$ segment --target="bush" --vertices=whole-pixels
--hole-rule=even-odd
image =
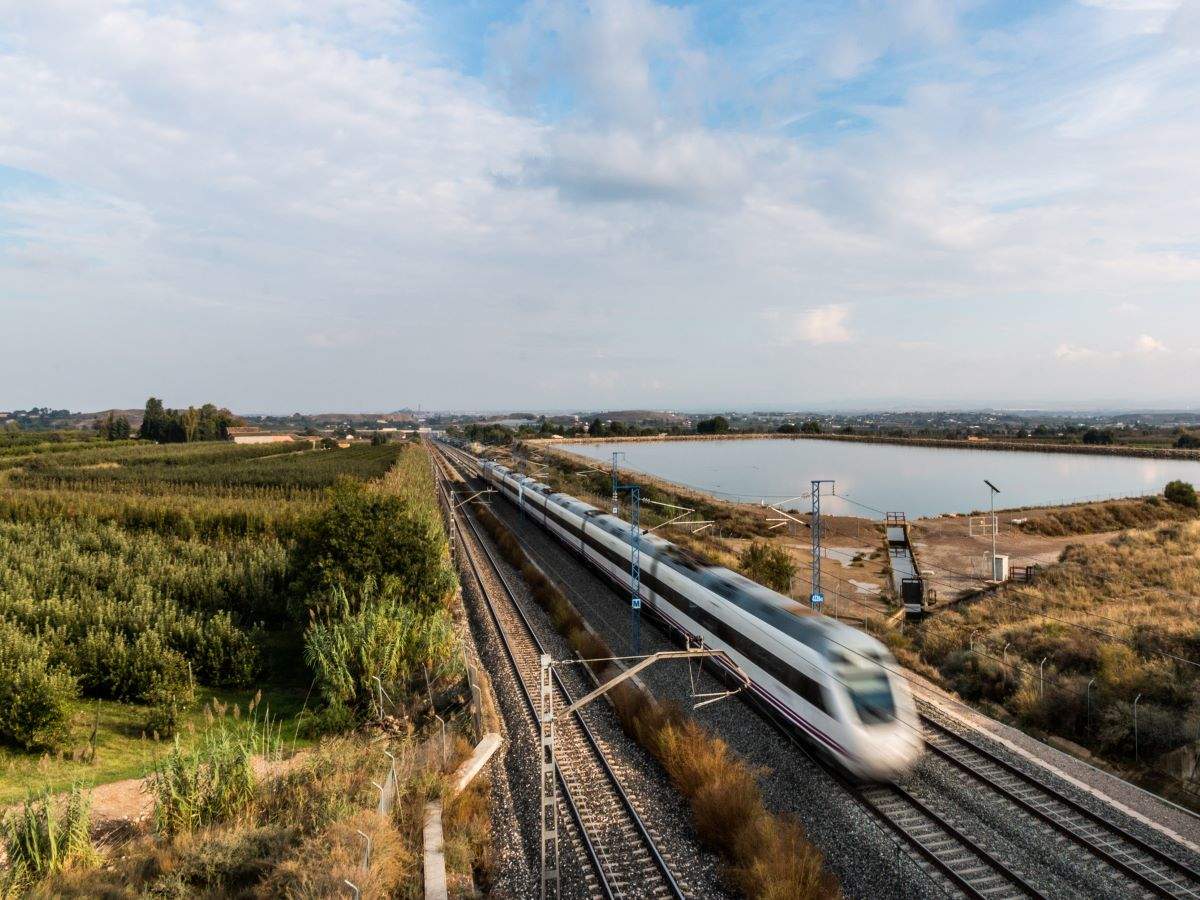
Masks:
[[[74,677],[51,667],[48,647],[36,637],[28,634],[9,621],[0,620],[0,740],[27,749],[55,747],[68,738],[72,705],[78,694],[78,686]]]
[[[444,564],[445,540],[436,522],[411,510],[402,499],[369,489],[358,483],[343,479],[329,492],[329,505],[305,530],[291,553],[298,588],[310,610],[321,616],[328,616],[333,587],[353,593],[371,577],[379,584],[388,576],[396,577],[403,603],[430,608],[440,604],[454,585],[453,575]],[[354,601],[358,594],[347,594]]]
[[[424,668],[433,669],[450,657],[455,645],[455,636],[449,616],[444,609],[422,609],[403,602],[403,586],[397,579],[386,579],[381,589],[376,589],[373,579],[367,579],[353,603],[340,587],[333,589],[331,598],[322,603],[332,613],[327,621],[314,621],[306,632],[304,650],[305,660],[314,673],[318,689],[327,701],[353,708],[361,714],[369,710],[375,690],[374,677],[378,676],[388,689],[407,685],[420,676]]]
[[[208,730],[195,748],[184,751],[177,739],[170,754],[159,762],[151,776],[148,789],[155,799],[153,818],[155,828],[159,833],[170,835],[189,832],[201,827],[229,820],[243,813],[250,807],[255,795],[255,777],[251,762],[254,748],[252,738],[236,734],[223,723]]]
[[[1114,442],[1114,436],[1112,432],[1106,430],[1102,431],[1090,427],[1082,436],[1082,443],[1089,445],[1112,445]]]
[[[162,738],[168,738],[174,736],[185,712],[195,701],[194,687],[190,680],[185,682],[178,682],[156,679],[148,690],[144,699],[151,707],[147,720],[146,731]]]
[[[1174,446],[1178,449],[1200,449],[1200,437],[1190,434],[1181,434],[1176,440]]]
[[[1164,496],[1169,502],[1192,509],[1200,508],[1200,501],[1192,484],[1177,479],[1168,483],[1164,490]]]
[[[728,421],[725,417],[717,415],[711,418],[698,421],[696,425],[696,430],[698,434],[721,434],[726,433],[731,429]]]
[[[73,865],[85,865],[94,862],[97,857],[90,838],[90,797],[75,786],[65,799],[55,799],[47,793],[36,799],[28,799],[21,809],[10,811],[3,819],[4,842],[9,869],[0,879],[0,896],[19,896],[39,880]]]
[[[782,548],[764,542],[754,541],[739,556],[739,565],[742,571],[747,577],[783,594],[790,592],[791,582],[796,570],[787,552]]]
[[[1001,662],[961,650],[949,655],[942,664],[941,671],[951,682],[952,687],[966,700],[985,700],[1001,703],[1009,697],[1017,687],[1017,683],[1010,669]]]

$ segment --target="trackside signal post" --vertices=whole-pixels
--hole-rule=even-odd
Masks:
[[[693,708],[716,702],[750,686],[750,679],[724,651],[700,647],[678,651],[663,651],[644,657],[622,657],[602,659],[555,661],[547,653],[540,656],[540,695],[539,726],[541,738],[540,788],[541,832],[541,900],[556,900],[559,896],[559,863],[557,821],[557,774],[554,745],[554,725],[558,716],[567,719],[593,700],[660,660],[718,657],[742,684],[733,690],[707,694],[693,694],[698,701]],[[637,659],[636,663],[558,713],[554,712],[553,667],[568,664],[627,661]]]
[[[619,484],[617,467],[618,457],[624,457],[623,453],[614,450],[612,468],[612,486],[613,516],[619,516],[618,491],[629,490],[631,502],[630,527],[630,574],[632,595],[631,602],[631,630],[635,653],[640,653],[640,611],[641,607],[640,586],[640,486],[632,484]]]
[[[819,479],[811,480],[812,516],[811,532],[812,536],[812,564],[810,605],[813,610],[820,611],[824,601],[821,584],[821,550],[822,530],[820,517],[821,513],[821,485],[827,483],[831,485],[831,494],[836,492],[835,480]]]

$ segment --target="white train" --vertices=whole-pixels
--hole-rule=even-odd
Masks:
[[[911,770],[924,751],[921,729],[907,681],[891,672],[897,664],[885,646],[873,637],[806,608],[726,568],[705,565],[670,542],[645,533],[640,538],[640,593],[643,605],[684,638],[726,651],[750,678],[755,695],[781,719],[798,729],[828,758],[858,778],[889,781]],[[629,523],[494,462],[477,460],[483,478],[557,538],[603,572],[618,588],[631,593]]]

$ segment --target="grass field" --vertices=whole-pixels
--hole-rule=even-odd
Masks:
[[[203,724],[205,703],[213,700],[245,708],[260,690],[263,704],[283,719],[284,737],[290,742],[311,684],[297,627],[287,616],[288,552],[301,526],[322,506],[325,489],[340,477],[378,481],[405,450],[401,445],[322,450],[220,444],[158,445],[72,442],[15,443],[0,452],[0,659],[34,659],[0,674],[0,696],[21,701],[0,710],[0,804],[10,803],[43,786],[58,790],[76,782],[99,783],[146,774],[162,755],[171,730],[186,744]],[[55,727],[25,727],[24,708],[41,690],[60,713]]]
[[[393,443],[333,450],[204,444],[178,445],[13,442],[19,452],[0,457],[0,810],[0,837],[9,864],[0,871],[0,896],[333,896],[353,876],[365,896],[419,896],[423,803],[445,790],[448,774],[470,749],[471,718],[453,609],[456,584],[426,448]],[[448,876],[467,895],[485,880],[490,832],[485,777],[445,809]],[[125,840],[97,848],[94,829],[102,820],[120,821]],[[389,815],[378,815],[379,788],[394,773],[397,804]],[[364,832],[376,848],[368,866],[361,865]],[[452,752],[443,759],[441,722],[446,722]]]

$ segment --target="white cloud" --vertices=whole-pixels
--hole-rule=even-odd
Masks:
[[[848,324],[849,307],[838,303],[795,312],[789,311],[769,310],[764,317],[775,326],[774,342],[783,345],[798,343],[805,343],[817,345],[843,343],[852,340],[853,336]]]
[[[819,345],[846,373],[836,388],[877,397],[885,363],[853,352],[858,308],[897,345],[927,347],[905,388],[932,396],[949,389],[938,359],[957,366],[953,388],[990,402],[1001,384],[1016,398],[1047,390],[1151,395],[1189,384],[1186,345],[1200,330],[1200,256],[1182,243],[1200,217],[1200,112],[1192,95],[1200,64],[1183,6],[1160,34],[1124,34],[1131,13],[1068,4],[984,33],[970,33],[949,3],[862,5],[832,15],[783,3],[750,7],[741,25],[766,29],[750,47],[703,42],[715,23],[712,5],[677,6],[643,0],[533,1],[495,31],[483,78],[455,68],[418,5],[380,0],[223,0],[215,5],[143,0],[0,2],[0,165],[41,176],[49,187],[13,187],[0,169],[0,298],[5,332],[20,335],[0,358],[0,405],[74,404],[85,387],[99,408],[179,384],[207,399],[262,408],[353,404],[584,405],[595,389],[632,408],[652,386],[615,372],[645,371],[648,359],[672,374],[660,402],[691,406],[747,398],[765,382],[758,366],[716,373],[705,359],[759,360],[764,312],[779,343]],[[960,356],[986,332],[1005,361],[1021,355],[1031,332],[1071,337],[1036,363],[996,368]],[[114,367],[99,336],[163,350]],[[352,342],[335,368],[309,366],[306,350]],[[769,383],[794,384],[795,353],[765,361]],[[42,356],[50,344],[79,365],[47,371]],[[223,349],[221,365],[178,353],[191,345]],[[860,39],[841,61],[825,56],[843,33]],[[844,76],[866,79],[852,91],[829,90]],[[885,83],[887,105],[849,99],[874,96]]]
[[[1137,340],[1135,346],[1137,352],[1145,354],[1153,354],[1169,352],[1167,347],[1160,341],[1147,334],[1141,334]]]
[[[569,133],[551,139],[546,155],[529,160],[521,177],[522,184],[552,186],[571,201],[662,201],[687,204],[736,202],[751,183],[747,161],[738,145],[698,130],[660,135],[647,136],[628,131]]]
[[[1078,346],[1067,343],[1062,343],[1055,349],[1055,358],[1068,362],[1077,362],[1093,359],[1101,355],[1099,352],[1093,349]]]
[[[1169,349],[1159,340],[1147,334],[1142,334],[1134,342],[1131,348],[1104,351],[1063,342],[1057,347],[1054,354],[1057,359],[1070,363],[1096,361],[1116,362],[1140,357],[1144,358],[1160,356],[1170,353]]]

